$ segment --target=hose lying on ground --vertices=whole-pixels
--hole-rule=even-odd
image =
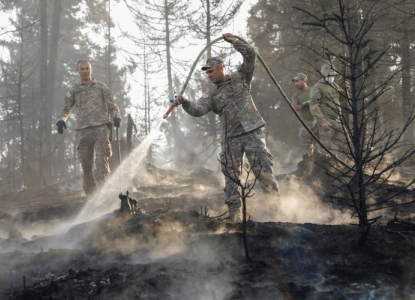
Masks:
[[[263,66],[283,97],[286,102],[294,114],[304,127],[318,144],[331,156],[336,160],[342,165],[347,168],[352,170],[354,170],[342,161],[324,145],[308,126],[306,124],[302,119],[294,108],[286,95],[268,67],[260,55],[257,52],[257,56]],[[198,56],[194,62],[180,94],[184,93],[196,66],[200,59],[203,53],[211,46],[219,41],[223,40],[223,37],[219,37],[212,41],[207,45],[203,49]],[[249,43],[242,38],[238,36],[232,35],[236,38],[247,44]]]

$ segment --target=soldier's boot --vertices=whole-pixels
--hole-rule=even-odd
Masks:
[[[305,154],[304,153],[303,158],[297,165],[297,170],[295,173],[299,175],[303,175],[305,173],[310,173],[313,168],[314,165],[313,160],[311,156],[307,154]]]
[[[234,223],[238,222],[242,222],[242,215],[240,207],[236,207],[228,206],[229,211],[229,215],[227,219],[226,217],[226,221]]]

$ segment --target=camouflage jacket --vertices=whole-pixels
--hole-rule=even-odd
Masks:
[[[315,123],[321,125],[329,119],[337,120],[341,111],[340,103],[346,100],[344,92],[338,85],[334,83],[330,84],[319,81],[310,89],[310,111],[314,117]]]
[[[76,85],[69,90],[64,101],[64,105],[58,117],[60,121],[66,121],[68,118],[74,105],[78,108],[77,115],[77,125],[75,130],[98,126],[109,123],[109,113],[112,119],[116,115],[120,117],[120,113],[118,107],[114,102],[112,94],[108,87],[104,83],[94,80],[88,85],[86,85],[81,83]]]
[[[223,137],[233,137],[259,128],[265,125],[264,121],[257,110],[252,98],[250,91],[250,86],[252,79],[255,65],[256,53],[252,47],[238,40],[233,47],[242,54],[244,61],[237,71],[231,75],[227,75],[226,81],[215,86],[212,90],[205,94],[196,102],[192,101],[183,103],[183,109],[189,114],[196,117],[202,116],[212,110],[215,113],[219,115],[222,127],[222,131]]]

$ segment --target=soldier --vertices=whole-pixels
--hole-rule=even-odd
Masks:
[[[64,105],[59,116],[59,121],[57,122],[58,132],[62,135],[64,127],[66,130],[66,122],[72,109],[75,105],[78,109],[77,114],[77,124],[76,129],[77,147],[83,171],[83,189],[87,195],[91,194],[95,190],[96,184],[101,184],[107,180],[110,172],[109,165],[109,158],[112,154],[111,145],[109,139],[109,118],[111,115],[115,127],[119,128],[121,121],[119,110],[108,87],[104,83],[97,81],[91,77],[93,68],[90,61],[86,60],[80,60],[77,64],[77,71],[81,78],[81,82],[70,89],[67,94],[64,101]],[[96,173],[94,178],[93,166],[94,154],[95,147],[95,157]]]
[[[298,91],[293,95],[292,100],[292,104],[294,108],[309,128],[313,128],[313,122],[314,118],[309,109],[310,103],[310,97],[309,88],[307,84],[307,75],[299,73],[292,79]],[[313,138],[308,132],[303,125],[300,125],[299,132],[300,143],[303,147],[303,159],[311,158],[313,154]]]
[[[320,140],[327,148],[336,150],[345,154],[349,151],[346,139],[340,120],[340,114],[341,112],[340,103],[347,99],[345,93],[338,85],[333,82],[337,74],[331,66],[327,64],[323,64],[320,72],[322,77],[310,90],[310,110],[315,119],[315,122],[318,129]],[[325,150],[321,147],[317,145],[316,149],[318,154],[325,156],[326,154]],[[350,89],[346,83],[346,89]]]
[[[257,175],[262,188],[266,196],[279,195],[277,182],[273,173],[273,159],[266,146],[264,133],[262,128],[265,123],[256,108],[250,93],[250,89],[255,65],[256,53],[252,47],[234,38],[232,34],[227,33],[222,35],[226,42],[233,44],[234,48],[243,55],[243,63],[235,73],[228,75],[225,70],[224,61],[219,57],[212,57],[207,59],[206,64],[202,68],[215,86],[211,91],[201,97],[197,102],[190,101],[179,94],[178,105],[182,104],[184,110],[192,116],[199,117],[211,111],[219,115],[222,126],[222,137],[220,159],[222,171],[225,176],[225,202],[228,206],[230,221],[241,221],[241,201],[238,186],[233,180],[237,180],[240,176],[240,169],[244,152],[249,161],[253,172]]]

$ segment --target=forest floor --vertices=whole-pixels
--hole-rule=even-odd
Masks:
[[[187,176],[158,169],[158,185],[136,186],[132,197],[137,199],[140,212],[134,215],[123,215],[116,211],[106,214],[95,220],[69,227],[63,233],[41,236],[39,221],[52,226],[77,214],[88,199],[76,192],[65,197],[47,189],[34,195],[26,193],[2,196],[0,200],[4,204],[0,210],[0,234],[5,237],[0,240],[0,299],[194,299],[198,300],[277,299],[415,299],[415,233],[391,232],[386,224],[397,212],[399,217],[411,222],[415,219],[415,204],[409,204],[378,212],[384,217],[372,227],[365,247],[357,248],[354,243],[357,232],[354,219],[350,219],[350,211],[340,202],[334,202],[330,196],[336,193],[333,183],[320,172],[311,170],[278,176],[283,202],[263,208],[260,200],[249,200],[248,212],[252,219],[247,223],[247,241],[250,259],[245,258],[241,223],[231,223],[213,217],[227,210],[223,203],[222,178],[216,172],[200,169]],[[400,174],[396,181],[390,183],[384,193],[392,192],[398,188],[400,182],[413,175],[408,171]],[[411,191],[405,191],[396,201],[411,201]],[[173,177],[183,184],[178,187],[170,186],[166,180]],[[272,214],[279,209],[282,214]],[[117,193],[113,201],[119,201]]]

